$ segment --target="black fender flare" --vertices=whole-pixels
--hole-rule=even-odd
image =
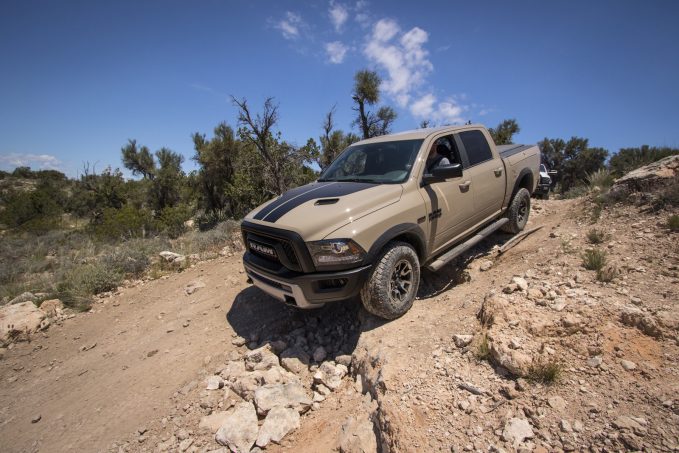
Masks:
[[[534,188],[533,174],[530,168],[525,168],[521,170],[521,171],[515,181],[513,190],[511,196],[510,201],[518,191],[520,187],[520,183],[526,175],[529,175],[532,183],[528,189],[530,194],[532,195]]]
[[[427,255],[426,238],[425,233],[419,225],[414,223],[404,223],[393,226],[380,235],[376,241],[372,245],[367,253],[364,263],[373,265],[378,255],[387,243],[400,236],[406,235],[414,247],[417,254],[421,262],[425,259]]]

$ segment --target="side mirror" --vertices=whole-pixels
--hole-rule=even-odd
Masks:
[[[558,171],[554,170],[550,170],[549,172],[548,170],[548,175],[552,176],[556,176],[558,173]]]
[[[438,166],[433,169],[431,174],[425,174],[422,181],[426,184],[443,181],[449,179],[463,177],[463,169],[462,164],[458,163],[450,164],[451,165]]]

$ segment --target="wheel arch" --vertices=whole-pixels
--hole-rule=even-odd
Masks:
[[[370,248],[367,254],[365,263],[374,263],[379,254],[389,242],[396,241],[405,242],[413,247],[421,264],[423,263],[427,255],[426,241],[424,232],[417,224],[409,223],[405,223],[391,227],[381,235],[377,239]]]
[[[534,181],[534,177],[532,171],[528,168],[524,168],[519,174],[516,179],[510,199],[510,202],[516,194],[521,188],[526,188],[531,196],[535,188]]]

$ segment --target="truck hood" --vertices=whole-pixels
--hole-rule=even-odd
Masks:
[[[255,221],[279,228],[295,231],[307,240],[317,240],[322,239],[335,230],[349,223],[399,200],[402,193],[402,186],[398,184],[379,184],[355,182],[315,182],[289,191],[279,197],[259,207],[246,216],[246,220]]]

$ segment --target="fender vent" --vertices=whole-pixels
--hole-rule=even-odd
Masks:
[[[315,202],[315,205],[328,205],[337,203],[339,200],[339,198],[330,198],[326,199],[320,199]]]

